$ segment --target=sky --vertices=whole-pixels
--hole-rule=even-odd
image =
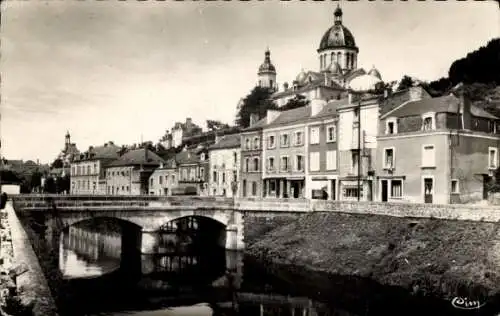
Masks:
[[[316,50],[323,35],[333,23],[333,12],[338,2],[288,1],[231,2],[117,1],[41,1],[3,1],[2,7],[0,72],[2,76],[0,112],[1,154],[8,159],[30,159],[51,162],[64,146],[64,136],[67,130],[81,151],[111,141],[118,145],[138,143],[141,139],[156,142],[177,122],[191,116],[194,122],[204,127],[206,119],[214,119],[233,124],[238,100],[247,95],[257,82],[257,69],[263,61],[265,48],[270,47],[272,63],[276,66],[278,85],[292,81],[301,70],[318,70],[319,64]],[[370,69],[373,65],[379,70],[384,81],[398,80],[405,74],[429,81],[446,76],[451,63],[500,35],[500,10],[497,2],[457,1],[435,2],[398,1],[342,2],[343,23],[353,34],[359,50],[357,66]]]

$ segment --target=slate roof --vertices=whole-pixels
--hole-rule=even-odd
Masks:
[[[422,99],[417,101],[412,101],[407,103],[401,107],[396,109],[388,115],[392,117],[403,117],[421,115],[428,112],[445,113],[457,113],[460,106],[460,99],[459,99],[453,95],[448,95],[439,97]],[[491,119],[498,119],[497,117],[476,106],[471,104],[471,113],[473,116]]]
[[[88,154],[89,154],[88,158],[85,157],[81,159],[77,159],[77,161],[91,160],[110,159],[117,159],[119,156],[119,152],[121,149],[120,147],[113,144],[105,144],[107,145],[93,147],[89,149]]]
[[[269,124],[265,127],[272,127],[280,125],[283,125],[300,121],[308,118],[311,114],[311,107],[309,106],[304,106],[302,107],[301,107],[281,112],[276,119],[275,119]]]
[[[124,154],[116,160],[110,163],[108,167],[125,166],[134,166],[138,165],[149,166],[157,166],[164,161],[163,159],[153,152],[144,148],[132,150]]]
[[[265,117],[262,119],[261,119],[258,121],[253,125],[246,128],[241,131],[243,132],[247,132],[262,129],[267,123],[267,118]]]
[[[230,135],[225,135],[220,138],[219,141],[209,147],[210,150],[222,149],[227,148],[235,148],[240,147],[241,143],[241,138],[240,134],[232,134]]]
[[[175,160],[178,164],[195,164],[199,162],[200,161],[200,157],[198,155],[196,150],[192,149],[190,150],[184,150],[180,152],[176,155]]]

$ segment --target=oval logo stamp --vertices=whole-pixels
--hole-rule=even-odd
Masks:
[[[465,297],[454,297],[451,302],[451,303],[454,308],[468,310],[474,309],[478,309],[485,305],[485,303],[482,303],[478,300],[470,300],[469,298]]]

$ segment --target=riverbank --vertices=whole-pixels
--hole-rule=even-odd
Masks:
[[[22,274],[26,273],[26,266],[19,264],[15,259],[11,226],[6,209],[0,210],[0,315],[5,316],[11,315],[16,316],[33,315],[33,302],[26,298],[19,283],[18,279]]]
[[[387,216],[332,213],[309,213],[298,216],[267,219],[246,217],[246,252],[260,261],[281,265],[339,276],[347,276],[372,280],[382,285],[397,286],[416,296],[434,297],[449,301],[456,297],[466,297],[483,302],[494,302],[500,293],[500,236],[498,223],[458,221],[450,220],[400,218]]]

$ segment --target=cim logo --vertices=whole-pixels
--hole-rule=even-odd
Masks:
[[[485,305],[485,303],[481,303],[480,301],[476,300],[469,300],[468,298],[464,297],[456,297],[452,299],[451,303],[454,308],[466,310],[478,309]]]

